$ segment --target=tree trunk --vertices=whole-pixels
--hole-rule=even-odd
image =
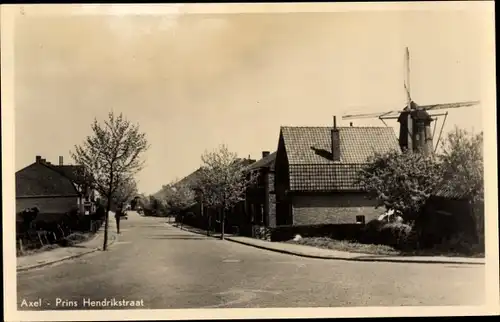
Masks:
[[[103,240],[103,251],[107,250],[108,231],[109,223],[109,213],[111,209],[112,196],[114,179],[113,173],[113,169],[111,166],[109,188],[107,192],[107,201],[105,217],[104,242]]]
[[[106,251],[107,249],[108,231],[109,218],[109,214],[111,206],[111,202],[109,198],[108,199],[106,209],[105,218],[104,237],[103,247],[103,251]]]
[[[207,221],[208,219],[207,226],[207,236],[210,236],[211,222],[211,218],[209,213],[207,211]]]
[[[225,222],[225,210],[223,207],[222,211],[221,222],[221,240],[224,240],[224,236]]]

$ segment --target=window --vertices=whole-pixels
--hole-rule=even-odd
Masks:
[[[359,215],[361,216],[356,216],[356,223],[359,224],[365,224],[365,216],[363,215]]]

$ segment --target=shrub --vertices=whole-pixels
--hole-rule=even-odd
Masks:
[[[359,240],[360,242],[368,244],[377,244],[380,238],[379,238],[381,227],[382,227],[384,223],[383,222],[376,219],[374,219],[370,221],[363,227]]]
[[[411,225],[399,222],[383,222],[375,219],[367,223],[364,228],[359,242],[365,243],[391,246],[398,249],[412,249],[416,247],[417,243],[417,237]]]
[[[380,233],[381,237],[384,242],[383,244],[388,245],[394,247],[398,249],[405,249],[412,248],[411,242],[412,232],[412,226],[402,223],[395,222],[391,223],[385,223],[381,228]]]
[[[252,227],[253,231],[253,234],[254,238],[266,240],[271,240],[272,233],[272,229],[268,227],[262,226],[254,226]]]
[[[463,233],[458,233],[451,237],[434,246],[431,251],[435,252],[444,253],[448,253],[462,255],[473,255],[484,254],[484,247],[476,242],[470,238],[470,236]]]

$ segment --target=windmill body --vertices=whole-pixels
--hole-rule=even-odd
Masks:
[[[399,142],[400,146],[403,151],[421,153],[428,156],[432,155],[436,149],[440,139],[446,118],[448,113],[431,115],[428,111],[454,108],[478,105],[480,101],[472,101],[430,105],[420,106],[413,101],[410,94],[409,83],[409,51],[406,47],[406,81],[404,85],[408,101],[407,106],[401,110],[396,110],[377,113],[349,115],[344,115],[342,119],[348,119],[371,118],[377,117],[381,120],[390,119],[397,119],[400,125],[399,138]],[[446,116],[442,124],[439,138],[435,146],[433,141],[434,131],[431,129],[432,123],[436,121],[438,116]]]
[[[399,137],[399,141],[400,147],[404,150],[423,153],[427,155],[432,154],[433,148],[433,138],[431,125],[434,120],[426,110],[418,109],[417,105],[412,100],[411,104],[412,108],[402,111],[397,119],[400,124]]]

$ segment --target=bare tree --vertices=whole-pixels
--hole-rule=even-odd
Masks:
[[[76,163],[83,166],[91,179],[92,187],[98,191],[106,200],[105,226],[104,237],[103,250],[107,249],[109,214],[111,207],[111,203],[117,190],[123,183],[128,181],[139,171],[143,168],[144,163],[141,159],[141,155],[147,150],[149,146],[146,139],[145,133],[140,132],[139,125],[134,125],[121,114],[116,116],[111,111],[108,115],[108,119],[101,123],[96,118],[91,126],[93,133],[85,139],[84,143],[75,146],[75,152],[70,152]]]
[[[201,168],[200,175],[198,179],[197,186],[202,195],[203,201],[208,207],[222,211],[221,222],[221,239],[224,239],[224,228],[226,216],[226,212],[232,208],[239,202],[243,200],[247,187],[255,181],[257,177],[254,173],[247,172],[245,160],[238,158],[236,154],[229,151],[225,145],[223,145],[213,152],[205,152],[202,156],[203,165]]]

